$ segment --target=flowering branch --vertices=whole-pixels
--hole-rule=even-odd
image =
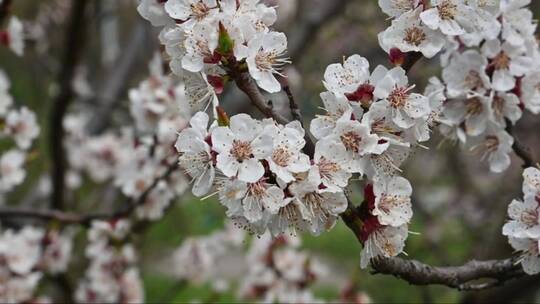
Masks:
[[[249,98],[252,104],[258,108],[265,116],[275,119],[279,124],[285,124],[289,122],[289,120],[274,110],[270,103],[262,93],[252,77],[250,76],[249,72],[243,70],[236,64],[229,64],[229,74],[235,82],[238,88],[246,94]]]
[[[460,266],[436,267],[425,264],[415,260],[406,260],[399,258],[387,258],[379,257],[372,260],[372,265],[375,269],[375,273],[389,274],[402,279],[414,285],[427,285],[436,284],[443,285],[460,290],[480,290],[503,284],[509,280],[520,277],[525,275],[524,271],[514,258],[499,260],[480,261],[472,260]],[[473,283],[475,280],[489,279],[489,282],[479,283]]]
[[[51,204],[54,209],[64,209],[64,199],[66,164],[66,152],[64,146],[64,139],[65,131],[63,125],[63,120],[74,95],[72,84],[72,80],[75,74],[76,67],[81,57],[83,48],[86,41],[85,34],[87,24],[84,19],[85,11],[87,5],[90,1],[84,0],[74,1],[71,12],[71,18],[68,25],[65,40],[63,62],[58,81],[60,89],[60,92],[53,104],[50,135],[50,142],[53,170],[53,189],[51,199]]]
[[[517,263],[515,258],[500,260],[478,261],[472,260],[460,266],[439,267],[433,266],[414,260],[406,260],[398,257],[390,258],[379,257],[371,260],[371,264],[374,269],[374,273],[389,274],[404,280],[413,285],[430,285],[434,284],[443,285],[460,290],[476,290],[489,288],[495,286],[500,285],[509,280],[520,277],[525,275],[521,266]],[[359,214],[349,200],[349,207],[341,216],[346,225],[350,228],[361,243],[362,225]],[[474,284],[473,281],[482,279],[491,279],[489,283]]]
[[[56,221],[68,225],[79,225],[88,226],[93,220],[108,220],[128,217],[138,206],[144,204],[149,194],[156,188],[160,181],[166,180],[170,175],[178,169],[178,164],[174,163],[168,167],[165,173],[155,179],[152,183],[136,200],[130,198],[126,203],[126,207],[112,213],[95,213],[83,215],[71,212],[66,212],[58,210],[43,210],[14,208],[0,208],[0,219],[7,219],[16,217],[23,218],[29,218],[47,221]]]

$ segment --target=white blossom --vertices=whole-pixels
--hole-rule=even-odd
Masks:
[[[397,176],[386,178],[376,179],[374,184],[375,204],[374,210],[371,213],[377,217],[380,224],[398,227],[409,222],[412,217],[412,209],[411,200],[412,188],[409,182],[405,178]]]
[[[39,134],[39,127],[37,123],[36,115],[26,107],[23,107],[19,110],[13,110],[9,112],[6,118],[6,122],[5,133],[13,137],[19,147],[20,148],[26,150],[31,146],[32,142]]]
[[[403,251],[408,232],[407,225],[402,225],[398,227],[384,226],[377,228],[369,234],[368,238],[365,242],[361,254],[361,260],[360,264],[361,268],[366,268],[372,258],[379,256],[388,257],[392,257],[396,256]]]
[[[230,127],[218,127],[212,131],[212,148],[218,153],[216,167],[222,171],[226,176],[231,177],[238,176],[239,180],[252,183],[256,182],[263,176],[265,171],[261,162],[259,161],[271,155],[273,143],[272,136],[266,132],[264,127],[260,122],[253,119],[248,114],[239,114],[230,118]]]
[[[524,201],[517,200],[513,200],[508,209],[508,216],[510,217],[510,221],[503,226],[503,235],[518,238],[527,238],[540,239],[540,204],[534,196],[526,196]]]
[[[429,27],[434,30],[439,29],[443,34],[452,36],[464,34],[473,30],[474,28],[474,23],[477,18],[477,15],[474,9],[466,4],[464,0],[430,0],[432,7],[426,10],[420,14],[421,20]]]
[[[421,7],[414,10],[403,14],[392,22],[392,25],[383,32],[379,34],[379,40],[382,48],[389,53],[391,49],[395,47],[404,52],[421,52],[425,57],[430,58],[436,55],[442,48],[445,44],[444,36],[440,33],[429,28],[423,24],[420,19]]]
[[[540,242],[538,239],[516,238],[510,237],[509,242],[514,249],[521,252],[521,256],[520,261],[522,267],[525,272],[530,275],[534,275],[540,273],[540,253],[539,255],[540,247]]]
[[[292,182],[295,179],[293,174],[307,171],[310,167],[310,158],[301,152],[305,144],[304,135],[304,131],[298,122],[292,122],[283,127],[276,127],[273,143],[273,148],[271,154],[267,159],[270,170],[281,180],[286,183]]]
[[[283,33],[273,32],[263,33],[256,36],[248,42],[248,53],[246,61],[251,75],[256,81],[261,88],[270,93],[274,93],[281,90],[281,85],[274,75],[275,74],[281,76],[283,75],[279,72],[285,64],[289,63],[288,59],[283,57],[287,47],[287,38]]]
[[[408,78],[405,71],[400,67],[396,67],[391,70],[379,81],[375,87],[374,95],[378,98],[382,99],[388,109],[388,112],[395,124],[402,128],[409,128],[415,124],[415,119],[427,116],[430,112],[429,101],[425,96],[415,93],[410,92],[413,87],[408,85]]]
[[[198,196],[202,196],[208,193],[214,181],[215,175],[215,170],[210,146],[207,141],[209,137],[208,128],[209,119],[207,114],[201,112],[197,112],[190,121],[191,128],[184,129],[179,135],[178,139],[175,146],[180,155],[179,160],[180,165],[192,179],[194,184],[192,190],[194,195]]]
[[[506,42],[502,43],[498,40],[491,40],[484,43],[482,47],[482,53],[490,59],[490,65],[494,70],[492,78],[492,86],[495,90],[506,91],[513,89],[515,87],[516,81],[515,77],[523,76],[528,71],[531,66],[531,59],[525,55],[522,48],[514,46]]]
[[[23,167],[26,159],[26,155],[22,152],[17,150],[9,150],[3,154],[0,158],[0,192],[5,192],[10,191],[14,187],[21,184],[26,176],[26,173]]]

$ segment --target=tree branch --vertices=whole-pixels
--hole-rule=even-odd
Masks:
[[[258,87],[254,79],[250,76],[249,72],[244,70],[238,65],[238,64],[234,63],[229,65],[228,70],[229,74],[235,82],[238,88],[248,96],[252,104],[258,108],[260,112],[264,114],[267,117],[272,118],[281,124],[286,124],[290,121],[285,117],[275,111],[266,98],[261,92]]]
[[[289,101],[289,106],[293,120],[299,121],[303,128],[304,127],[303,118],[301,111],[293,95],[287,79],[284,79],[282,82],[284,83],[282,87],[283,91],[285,92]],[[315,151],[315,145],[307,131],[306,132],[305,136],[306,142],[303,151],[308,155],[313,156]]]
[[[88,226],[93,220],[107,220],[129,217],[137,207],[145,203],[148,196],[157,186],[160,182],[169,178],[171,174],[175,172],[179,167],[177,163],[169,165],[165,173],[155,179],[149,187],[136,199],[131,198],[127,200],[125,207],[112,213],[102,213],[80,214],[70,212],[66,212],[58,210],[44,210],[13,208],[0,208],[0,219],[24,218],[28,218],[45,221],[57,221],[66,225],[79,225]]]
[[[506,130],[514,139],[514,144],[513,142],[512,148],[517,156],[522,159],[523,163],[523,168],[526,168],[531,167],[535,165],[535,163],[531,154],[528,148],[523,145],[518,139],[514,133],[514,128],[512,124],[512,122],[507,119],[506,120],[506,126],[507,124]]]
[[[376,273],[389,274],[404,280],[413,285],[430,285],[434,284],[443,285],[460,290],[478,290],[500,285],[509,280],[520,277],[525,275],[521,267],[514,258],[502,260],[478,261],[472,260],[461,266],[439,267],[432,266],[415,260],[406,260],[398,257],[390,258],[378,257],[371,260],[371,264]],[[359,241],[362,243],[361,236],[362,223],[359,212],[349,200],[349,205],[346,211],[340,215],[346,225],[351,229]],[[489,279],[489,282],[484,282],[477,284],[473,281]]]
[[[52,169],[53,188],[51,198],[51,206],[55,209],[63,210],[64,206],[65,175],[67,163],[63,142],[65,133],[63,126],[63,119],[74,96],[74,92],[72,86],[72,80],[74,76],[76,67],[81,57],[84,46],[86,42],[86,32],[85,11],[89,0],[73,0],[69,23],[67,27],[66,35],[64,45],[64,53],[62,67],[58,78],[59,88],[60,92],[53,104],[50,131],[50,145],[53,170]]]
[[[503,260],[478,261],[474,260],[468,262],[460,266],[438,267],[428,265],[415,260],[407,260],[399,258],[387,258],[379,257],[372,260],[372,265],[376,273],[389,274],[402,279],[414,285],[427,285],[436,284],[443,285],[460,290],[478,290],[504,284],[507,281],[525,275],[520,265],[517,263],[515,258],[511,258]],[[488,282],[476,283],[473,281],[488,279]]]

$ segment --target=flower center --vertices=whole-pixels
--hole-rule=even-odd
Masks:
[[[249,184],[248,188],[248,192],[250,196],[258,198],[261,198],[265,196],[266,191],[266,187],[265,187],[263,182],[258,182],[250,184]]]
[[[475,70],[471,70],[466,76],[464,80],[466,86],[471,89],[481,88],[483,87],[483,83],[479,72]]]
[[[475,97],[472,98],[467,100],[466,105],[466,111],[467,115],[472,116],[480,114],[483,110],[483,105],[480,99],[481,98]]]
[[[414,27],[408,28],[405,30],[405,34],[404,41],[409,44],[416,46],[419,46],[426,39],[426,35],[424,31],[421,28],[413,26]]]
[[[350,131],[345,133],[340,136],[341,141],[345,147],[348,151],[352,151],[356,153],[359,151],[360,144],[362,140],[362,137],[356,133],[352,131]]]
[[[252,148],[249,142],[242,141],[238,140],[233,140],[232,148],[231,148],[230,152],[237,160],[241,162],[242,161],[251,158],[252,154]]]
[[[198,53],[204,57],[211,57],[212,55],[212,53],[209,48],[207,41],[206,41],[202,39],[198,39],[195,44],[197,49]]]
[[[325,222],[326,220],[329,216],[328,212],[323,208],[324,200],[321,194],[314,192],[312,192],[305,195],[303,200],[312,218],[318,218],[322,221]]]
[[[287,166],[289,162],[291,159],[292,154],[284,147],[280,147],[276,149],[275,149],[272,154],[272,161],[278,165],[279,166],[283,167]]]
[[[496,70],[508,69],[510,64],[511,59],[510,58],[504,51],[501,51],[500,53],[495,56],[492,60],[492,63],[493,65]]]
[[[3,176],[7,176],[11,174],[14,170],[14,168],[9,164],[3,164],[0,168],[1,175]]]
[[[407,202],[407,198],[403,197],[395,196],[384,194],[382,194],[380,201],[378,205],[378,208],[385,213],[389,215],[390,211],[401,205],[405,204]]]
[[[210,8],[205,4],[201,1],[198,2],[190,5],[192,15],[196,20],[200,21],[206,17],[209,13],[210,12]]]
[[[539,214],[537,210],[527,210],[521,214],[521,221],[526,225],[529,227],[532,227],[539,224]]]
[[[497,136],[491,135],[487,135],[484,144],[487,153],[488,152],[493,152],[497,150],[499,145],[499,140]]]
[[[389,256],[395,256],[397,253],[397,251],[395,247],[390,241],[386,240],[383,245],[381,249]]]
[[[142,192],[146,190],[146,182],[144,180],[140,179],[138,179],[135,183],[135,189],[136,187],[137,191]]]
[[[268,52],[260,51],[255,57],[255,62],[258,68],[263,71],[271,71],[273,68],[273,66],[276,62],[277,54],[274,53],[276,52]]]
[[[388,100],[390,103],[391,107],[395,108],[396,109],[404,107],[406,105],[409,95],[409,88],[403,87],[398,87],[400,88],[395,88],[390,94],[388,98]]]
[[[408,11],[414,9],[414,1],[410,0],[394,0],[393,3],[392,2],[394,8],[400,10],[404,11]]]
[[[329,178],[335,173],[339,171],[340,170],[340,166],[336,163],[328,160],[323,157],[321,157],[318,164],[319,172],[322,177]]]
[[[451,0],[445,0],[447,1],[443,1],[438,7],[439,17],[443,20],[450,20],[454,19],[457,13],[457,5]]]
[[[503,98],[499,96],[495,96],[493,100],[492,106],[495,116],[499,119],[501,119],[503,117],[503,113],[505,101],[504,98]]]
[[[18,121],[17,123],[11,126],[12,132],[14,134],[20,134],[24,133],[27,128],[27,124],[22,121]]]

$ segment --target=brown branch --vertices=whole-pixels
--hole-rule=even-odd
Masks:
[[[286,124],[290,121],[288,119],[275,111],[271,105],[271,104],[261,92],[258,87],[254,79],[250,76],[249,72],[242,68],[237,64],[233,63],[228,66],[229,70],[228,69],[229,74],[232,78],[236,84],[238,88],[248,96],[252,104],[258,108],[260,112],[264,114],[267,117],[272,118],[281,124]]]
[[[428,265],[415,260],[407,260],[399,258],[385,258],[379,257],[372,260],[372,265],[376,273],[389,274],[402,279],[414,285],[429,285],[436,284],[443,285],[460,290],[478,290],[504,284],[507,281],[524,275],[521,265],[517,264],[515,258],[500,260],[479,261],[473,260],[466,263],[460,266],[438,267]],[[489,282],[476,283],[473,281],[488,279]]]
[[[523,163],[523,168],[534,167],[535,163],[529,149],[520,142],[514,133],[514,128],[512,124],[512,122],[507,119],[506,120],[506,126],[507,124],[506,130],[514,139],[514,144],[513,142],[512,148],[517,156],[522,159]]]
[[[65,132],[63,125],[63,120],[69,106],[74,96],[74,92],[72,86],[72,80],[74,76],[76,67],[82,55],[82,51],[86,42],[86,32],[85,11],[89,0],[73,0],[69,23],[68,22],[64,46],[64,52],[62,66],[58,79],[59,88],[60,92],[53,104],[50,131],[50,145],[53,169],[52,170],[53,188],[51,198],[51,206],[55,209],[60,210],[64,208],[65,175],[67,166],[66,153],[63,143]]]
[[[301,111],[293,95],[287,79],[283,79],[282,82],[284,83],[282,87],[283,90],[286,94],[289,101],[289,106],[293,120],[299,121],[303,128],[304,127],[303,118]],[[315,145],[307,131],[306,132],[305,136],[306,140],[305,146],[303,150],[308,155],[313,156],[315,151]]]
[[[136,199],[131,198],[127,200],[125,207],[112,213],[102,213],[80,214],[56,210],[41,210],[33,209],[11,208],[0,208],[0,219],[27,218],[45,221],[57,221],[66,225],[79,225],[88,226],[93,220],[108,220],[129,217],[137,207],[144,204],[148,196],[157,186],[160,182],[169,178],[171,174],[175,172],[179,167],[177,163],[175,163],[168,166],[167,170],[161,176],[157,177],[147,189]]]
[[[409,52],[405,54],[405,58],[403,63],[401,65],[402,68],[408,73],[417,62],[423,57],[422,53],[418,52]]]
[[[502,260],[478,261],[472,260],[461,266],[438,267],[429,265],[415,260],[406,260],[398,257],[390,258],[379,257],[371,260],[371,264],[376,273],[389,274],[404,280],[413,285],[430,285],[434,284],[443,285],[460,290],[478,290],[500,285],[509,280],[520,277],[525,275],[521,267],[514,258]],[[361,237],[362,223],[359,212],[349,200],[349,205],[347,209],[341,216],[346,225],[351,229],[359,241],[362,242]],[[476,280],[486,280],[490,281],[476,284]]]

